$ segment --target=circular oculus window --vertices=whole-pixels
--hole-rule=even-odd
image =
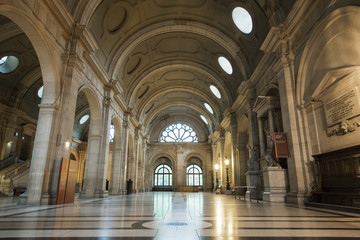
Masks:
[[[4,73],[3,74],[9,73],[13,71],[18,67],[19,63],[19,59],[17,57],[13,56],[3,56],[0,60],[0,73]]]
[[[208,122],[206,118],[202,115],[200,115],[200,117],[203,121],[204,123],[208,124]]]
[[[248,11],[245,9],[241,7],[236,7],[232,12],[232,18],[235,24],[240,31],[246,34],[252,33],[251,32],[253,28],[253,23],[252,18]]]
[[[228,59],[222,56],[218,58],[218,62],[220,66],[227,74],[231,75],[233,71],[232,65],[231,64]]]
[[[43,86],[42,86],[38,89],[37,94],[40,99],[43,97]]]
[[[215,85],[210,85],[210,89],[215,96],[219,99],[221,99],[221,94],[217,87],[213,86]]]
[[[82,116],[79,122],[80,124],[84,124],[89,118],[89,114],[85,114],[87,115]]]
[[[212,108],[211,107],[208,103],[204,103],[205,108],[212,114],[214,113]]]

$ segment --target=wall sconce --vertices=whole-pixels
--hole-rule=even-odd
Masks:
[[[214,169],[215,167],[216,172],[215,170],[216,176],[216,182],[215,191],[217,191],[219,187],[219,185],[218,172],[217,172],[219,169],[219,164],[215,164]]]
[[[68,141],[65,142],[65,147],[68,148],[70,147],[70,142]]]
[[[225,162],[224,160],[226,167],[226,190],[231,190],[230,187],[229,181],[228,170],[229,161],[227,157],[225,157]]]

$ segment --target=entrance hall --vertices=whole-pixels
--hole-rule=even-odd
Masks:
[[[1,205],[0,216],[0,238],[25,238],[38,239],[42,238],[67,239],[155,239],[161,240],[176,239],[187,240],[202,239],[346,239],[360,236],[360,214],[350,213],[284,204],[270,204],[256,201],[248,202],[230,196],[204,192],[192,193],[168,192],[146,192],[132,195],[116,196],[103,199],[80,200],[71,205],[51,206],[25,207],[14,206],[11,208]]]

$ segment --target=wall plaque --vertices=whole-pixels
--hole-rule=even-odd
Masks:
[[[286,133],[274,133],[274,138],[275,150],[276,158],[287,158],[289,154],[288,153],[288,145],[287,140]]]
[[[327,126],[330,127],[341,122],[343,120],[349,119],[354,117],[360,115],[360,109],[358,93],[356,88],[354,88],[350,90],[337,96],[324,104],[324,106],[326,117]]]

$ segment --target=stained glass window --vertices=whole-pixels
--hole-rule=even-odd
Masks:
[[[155,169],[154,178],[154,186],[172,186],[172,171],[170,166],[166,165],[162,164],[164,165],[160,165]]]
[[[203,184],[202,172],[201,168],[197,165],[192,164],[194,165],[188,165],[186,172],[186,184],[189,186],[202,186]]]
[[[179,123],[175,123],[170,125],[163,131],[163,132],[160,138],[160,142],[198,142],[198,138],[196,132],[189,126],[185,124]]]

